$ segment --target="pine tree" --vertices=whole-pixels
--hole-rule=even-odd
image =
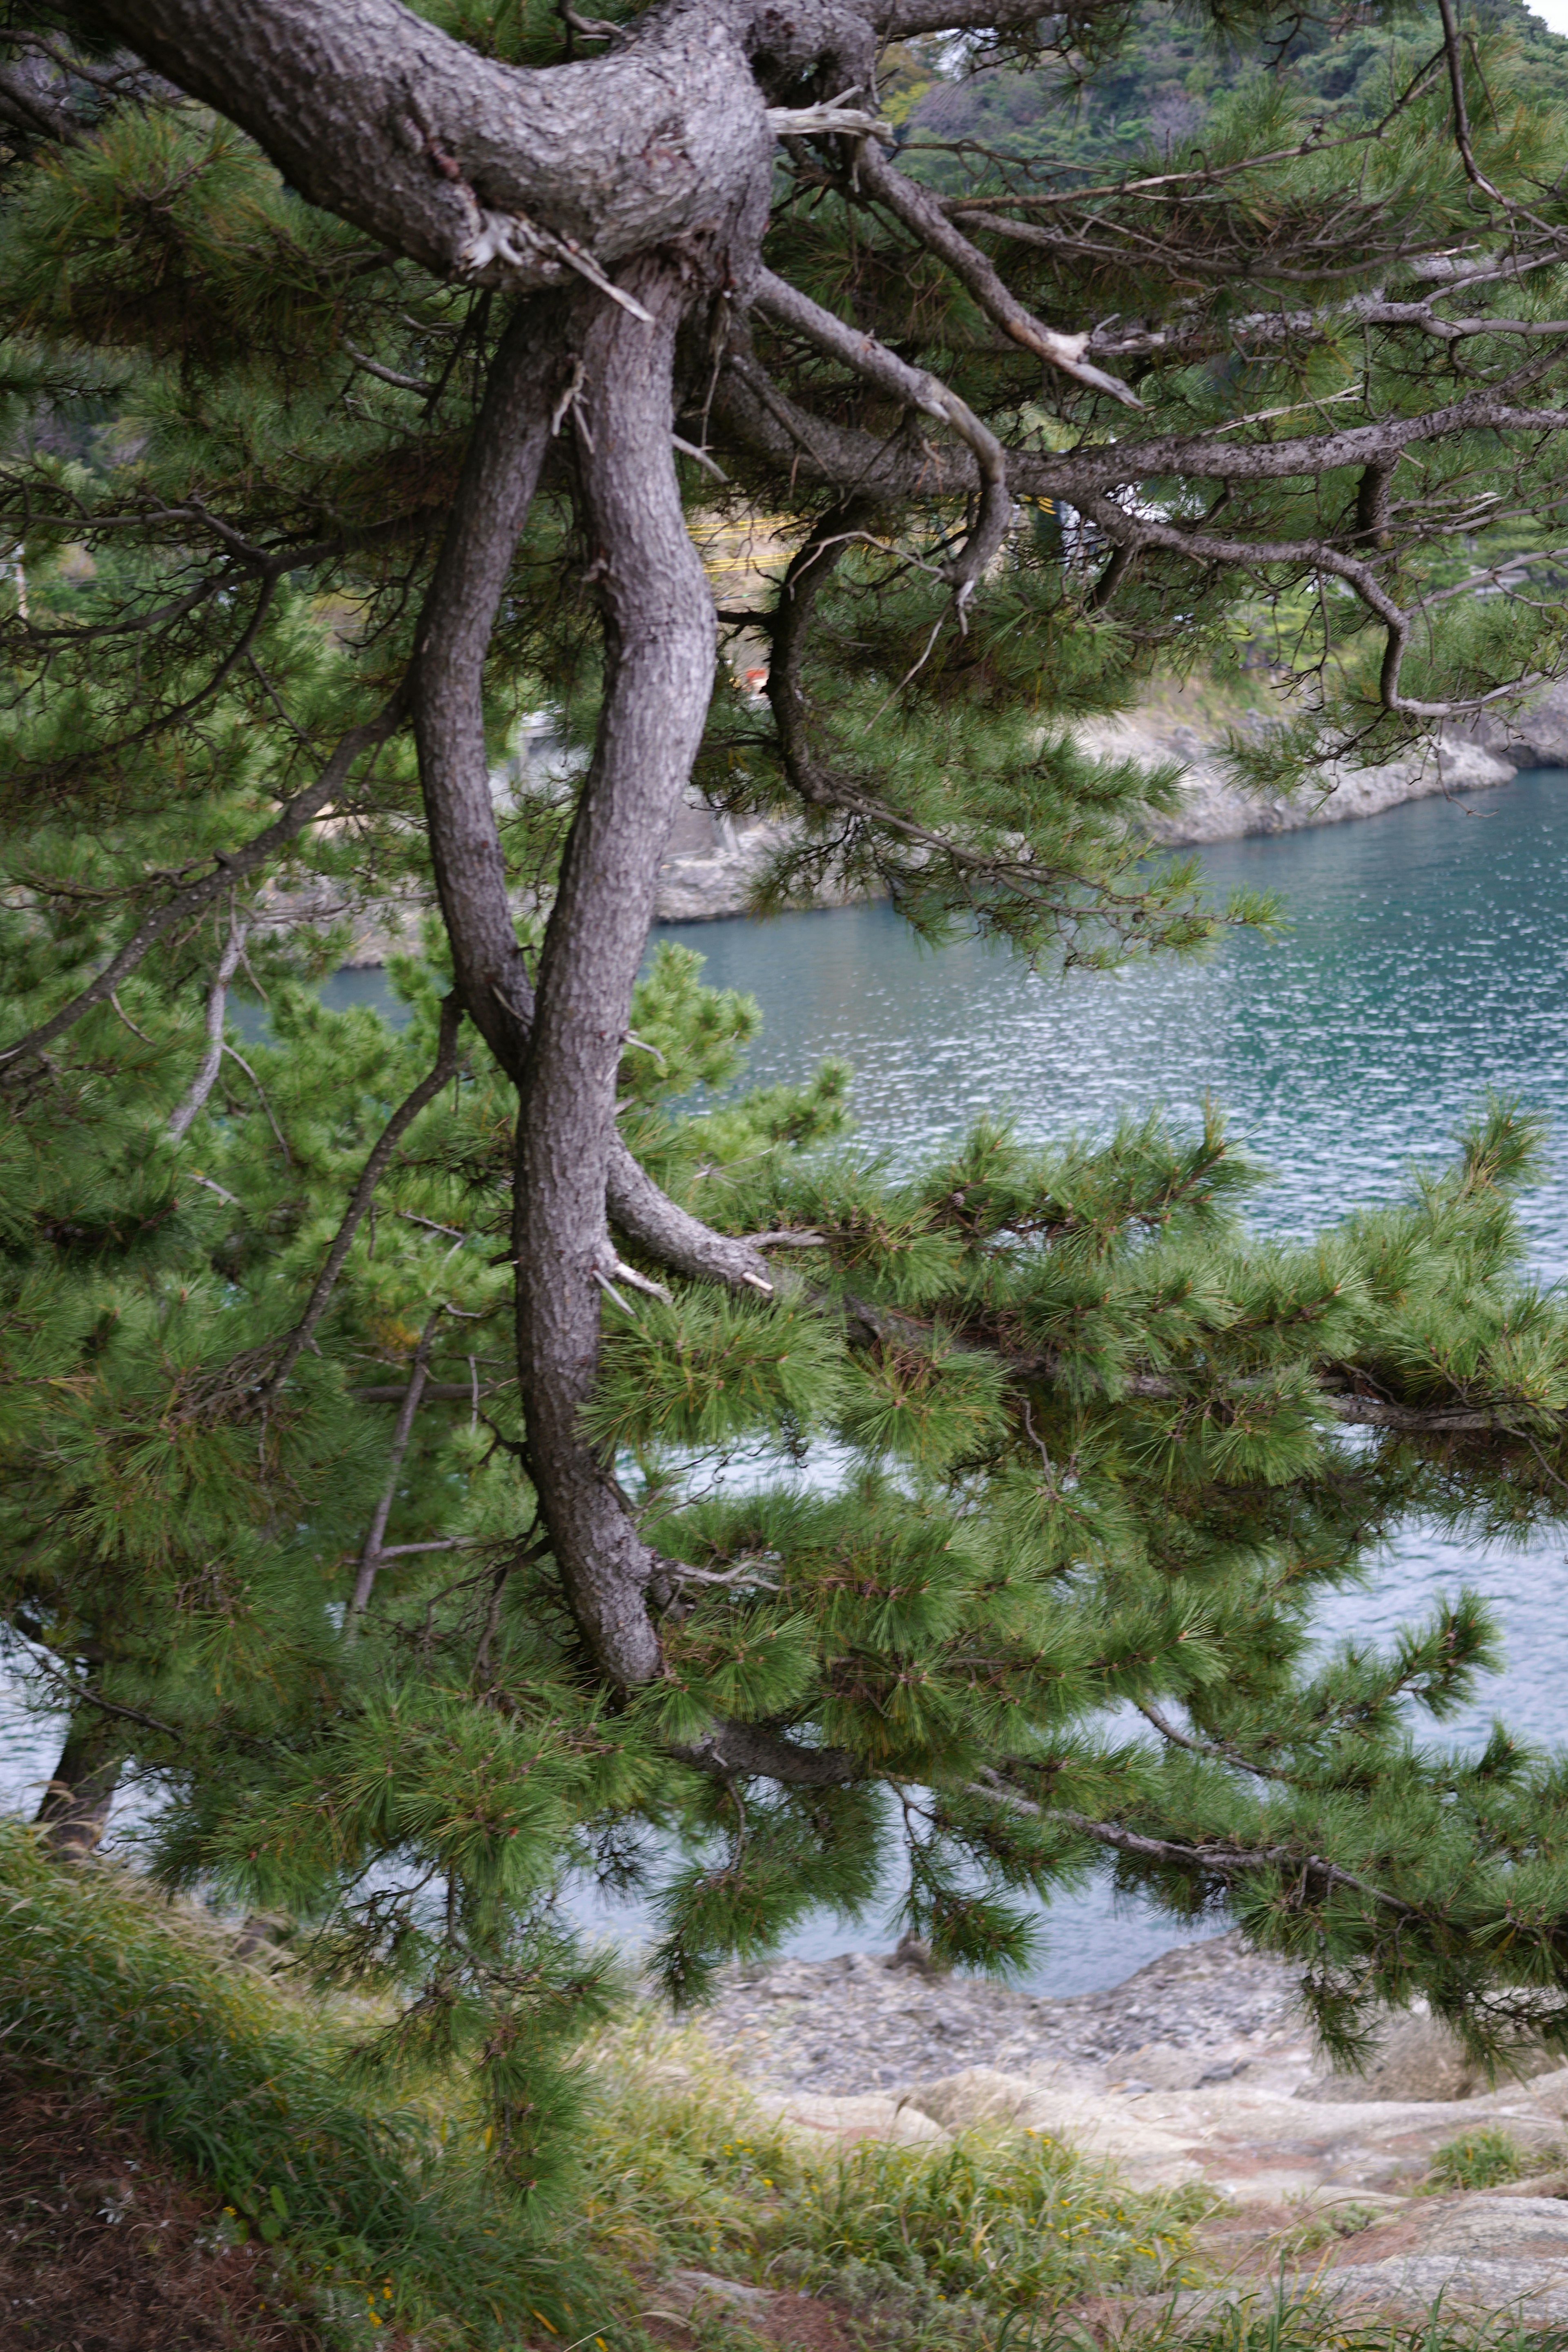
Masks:
[[[168,1880],[294,1917],[322,1976],[402,1991],[388,2058],[476,2061],[513,2179],[537,2186],[569,2144],[563,2051],[605,1992],[563,1907],[573,1872],[652,1895],[665,1982],[681,1999],[818,1906],[864,1907],[901,1848],[905,1923],[952,1962],[1005,1969],[1027,1958],[1037,1900],[1096,1868],[1297,1958],[1330,2045],[1353,2053],[1370,2004],[1424,1994],[1485,2051],[1528,2025],[1568,2042],[1568,1780],[1500,1729],[1479,1757],[1428,1743],[1496,1651],[1474,1595],[1384,1647],[1315,1648],[1314,1612],[1413,1508],[1487,1537],[1561,1520],[1568,1485],[1568,1318],[1523,1278],[1512,1198],[1542,1149],[1528,1115],[1494,1103],[1404,1199],[1289,1248],[1249,1234],[1251,1169],[1219,1120],[1029,1149],[995,1122],[900,1181],[847,1138],[842,1069],[802,1087],[732,1091],[757,1015],[667,947],[639,980],[658,855],[689,775],[716,810],[793,817],[761,900],[875,886],[928,938],[978,929],[1051,969],[1193,951],[1267,907],[1210,904],[1190,863],[1152,858],[1141,826],[1177,785],[1079,752],[1069,721],[1126,706],[1158,665],[1227,667],[1266,629],[1292,688],[1288,723],[1236,743],[1238,773],[1301,786],[1329,751],[1387,756],[1556,667],[1564,211],[1560,124],[1532,110],[1510,16],[1393,23],[1331,121],[1262,18],[1215,14],[1234,63],[1194,148],[1114,157],[1100,178],[1047,138],[952,151],[876,114],[879,57],[942,33],[986,71],[1111,73],[1123,10],[668,1],[637,16],[356,0],[120,0],[7,13],[4,36],[5,675],[4,1602],[40,1696],[72,1712],[48,1818],[64,1844],[90,1843],[117,1775],[156,1785],[151,1859]],[[346,907],[403,893],[440,909],[395,974],[405,1025],[321,1003]],[[769,660],[765,718],[719,673],[701,546],[765,524],[773,577],[719,630]],[[552,710],[563,756],[500,789],[520,713]],[[236,991],[265,1003],[260,1042],[225,1025]]]

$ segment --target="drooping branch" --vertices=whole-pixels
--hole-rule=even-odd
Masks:
[[[1356,1892],[1401,1918],[1418,1918],[1420,1908],[1310,1850],[1286,1845],[1247,1846],[1234,1841],[1204,1844],[1156,1837],[1069,1810],[1038,1804],[998,1774],[988,1770],[982,1779],[966,1785],[966,1795],[1030,1817],[1046,1819],[1110,1850],[1150,1864],[1178,1867],[1230,1884],[1265,1873],[1284,1872],[1295,1877],[1304,1889],[1310,1885]]]
[[[981,491],[980,512],[959,553],[938,566],[941,575],[956,588],[961,604],[1003,543],[1012,519],[1005,454],[999,441],[957,394],[929,372],[912,366],[873,338],[848,326],[773,272],[759,271],[752,297],[756,308],[777,324],[795,332],[816,349],[842,362],[902,404],[948,425],[971,452]]]
[[[860,826],[906,844],[923,864],[934,856],[948,863],[976,896],[1004,894],[1068,911],[1074,877],[1068,867],[1033,856],[1026,845],[979,845],[963,838],[960,827],[942,830],[910,818],[853,776],[838,772],[816,750],[805,680],[806,646],[817,601],[847,548],[865,539],[877,509],[872,499],[847,499],[822,517],[791,561],[767,623],[771,654],[765,693],[773,712],[785,775],[805,803],[816,809],[839,811]],[[1104,875],[1097,882],[1099,919],[1129,940],[1142,933],[1148,905],[1141,886],[1122,892]],[[859,1302],[849,1302],[858,1316],[867,1312]]]
[[[811,742],[804,677],[804,657],[816,605],[846,547],[861,535],[875,515],[869,501],[851,499],[827,512],[792,559],[780,588],[770,633],[770,660],[765,692],[773,711],[786,774],[792,786],[809,805],[842,805],[841,787],[816,758]]]
[[[567,307],[548,296],[524,303],[501,339],[419,625],[411,698],[437,883],[458,983],[476,1024],[514,1084],[521,1079],[535,1013],[532,980],[517,938],[491,791],[484,724],[483,682],[485,657],[519,536],[560,421],[560,396],[573,372],[566,350]],[[627,1235],[661,1263],[693,1278],[768,1289],[766,1264],[749,1244],[714,1232],[667,1198],[616,1137],[610,1151],[607,1198],[610,1216]]]
[[[43,1023],[0,1053],[0,1069],[37,1056],[97,1003],[106,1001],[158,940],[233,887],[236,883],[263,867],[342,793],[361,756],[379,749],[402,721],[406,691],[401,684],[374,719],[350,730],[342,739],[314,782],[287,805],[277,820],[237,851],[215,853],[215,870],[186,886],[144,919],[128,941],[85,989]]]
[[[1116,545],[1133,551],[1152,547],[1178,554],[1195,565],[1209,562],[1241,568],[1284,564],[1340,578],[1384,626],[1384,654],[1379,678],[1379,696],[1384,709],[1393,715],[1431,721],[1472,715],[1494,702],[1512,698],[1542,680],[1531,674],[1469,697],[1441,701],[1417,700],[1401,693],[1401,673],[1414,619],[1385,589],[1370,562],[1346,554],[1326,541],[1275,541],[1224,538],[1207,531],[1184,530],[1090,492],[1079,497],[1079,509]]]
[[[878,201],[957,278],[983,310],[1011,339],[1055,370],[1132,408],[1143,405],[1129,386],[1086,359],[1091,331],[1065,335],[1036,320],[1014,296],[988,257],[961,232],[939,201],[868,144],[858,150],[853,186],[864,198]]]
[[[715,390],[711,416],[734,446],[753,455],[796,484],[897,503],[908,499],[961,499],[977,492],[981,478],[968,446],[931,441],[916,425],[916,411],[910,409],[901,428],[887,440],[805,410],[778,385],[754,356],[742,321],[731,336]]]
[[[534,1016],[521,1087],[513,1202],[519,1375],[528,1433],[528,1458],[569,1608],[601,1672],[624,1687],[656,1675],[660,1653],[647,1593],[656,1566],[605,1465],[583,1435],[582,1418],[596,1370],[606,1194],[623,1036],[652,913],[657,870],[704,726],[715,666],[715,619],[705,576],[686,527],[671,449],[673,348],[693,289],[679,262],[647,259],[630,272],[630,286],[654,320],[647,329],[616,308],[579,306],[574,343],[581,372],[574,412],[583,507],[605,618],[605,680],[596,745],[569,836],[542,950]]]

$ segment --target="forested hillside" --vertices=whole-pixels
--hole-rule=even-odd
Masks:
[[[889,59],[889,109],[910,152],[925,148],[921,171],[942,185],[957,183],[968,142],[1043,172],[1061,165],[1068,186],[1081,173],[1160,168],[1190,142],[1201,143],[1216,113],[1244,87],[1273,85],[1329,132],[1374,127],[1396,100],[1411,69],[1437,53],[1430,24],[1416,8],[1388,12],[1364,5],[1286,17],[1262,29],[1237,10],[1227,30],[1147,0],[1140,0],[1114,41],[1093,33],[1082,48],[1068,38],[1047,64],[987,63],[986,42],[907,45]],[[1568,109],[1568,42],[1550,31],[1521,0],[1481,0],[1466,22],[1510,46],[1528,75],[1534,103],[1543,110]]]

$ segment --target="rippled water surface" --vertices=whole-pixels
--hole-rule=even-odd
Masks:
[[[1038,981],[1005,954],[967,943],[924,952],[884,908],[661,928],[704,954],[708,981],[752,992],[766,1019],[751,1066],[757,1080],[803,1077],[828,1052],[856,1065],[853,1101],[861,1133],[906,1162],[1005,1104],[1031,1139],[1109,1130],[1120,1114],[1163,1103],[1175,1120],[1192,1120],[1211,1094],[1278,1181],[1258,1199],[1258,1223],[1297,1235],[1398,1191],[1413,1159],[1431,1160],[1486,1087],[1516,1095],[1555,1118],[1552,1173],[1523,1204],[1535,1269],[1551,1282],[1568,1275],[1568,774],[1542,773],[1464,803],[1423,802],[1376,818],[1211,848],[1205,866],[1216,891],[1240,885],[1281,894],[1290,929],[1274,941],[1237,934],[1203,965],[1157,967],[1128,977]],[[1508,1664],[1446,1738],[1477,1738],[1498,1710],[1523,1733],[1553,1743],[1568,1736],[1568,1544],[1557,1537],[1521,1551],[1488,1553],[1412,1526],[1389,1553],[1373,1591],[1339,1601],[1329,1633],[1385,1631],[1463,1580],[1492,1594],[1506,1630]],[[1040,1983],[1062,1993],[1113,1983],[1175,1938],[1169,1925],[1093,1894],[1054,1908]],[[385,1001],[378,974],[344,973],[328,987],[331,1002]],[[798,1948],[820,1952],[878,1940],[874,1930],[823,1927],[800,1938]],[[0,1780],[16,1780],[23,1752],[7,1727],[0,1702]]]
[[[1554,1279],[1568,1268],[1568,775],[1551,772],[1460,803],[1427,800],[1373,819],[1211,846],[1204,863],[1216,895],[1239,886],[1280,894],[1289,929],[1281,939],[1236,934],[1205,963],[1159,965],[1124,978],[1036,979],[1006,953],[969,943],[924,951],[887,908],[853,908],[777,919],[661,926],[659,934],[701,951],[709,982],[752,992],[766,1016],[751,1070],[759,1080],[803,1076],[824,1053],[842,1054],[856,1065],[853,1101],[862,1134],[910,1156],[954,1135],[976,1114],[1007,1103],[1026,1136],[1053,1139],[1076,1127],[1106,1132],[1120,1113],[1160,1102],[1188,1119],[1212,1094],[1279,1181],[1259,1203],[1260,1222],[1298,1234],[1397,1189],[1412,1155],[1431,1155],[1487,1086],[1516,1094],[1563,1118],[1557,1175],[1527,1205],[1536,1263]]]

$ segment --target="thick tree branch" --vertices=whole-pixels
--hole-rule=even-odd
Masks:
[[[1237,443],[1202,433],[1082,444],[1067,452],[1005,451],[1008,478],[1015,493],[1079,504],[1091,495],[1164,478],[1249,483],[1318,478],[1326,473],[1388,462],[1426,442],[1472,432],[1554,433],[1568,430],[1568,410],[1526,407],[1495,389],[1483,389],[1436,410],[1307,436]],[[781,394],[752,355],[731,347],[715,409],[742,442],[772,463],[787,462],[800,479],[845,492],[866,489],[889,501],[973,495],[982,480],[971,451],[932,449],[901,437],[888,440],[820,419]],[[835,321],[840,339],[808,334],[816,348],[873,382],[892,397],[916,406],[900,361],[883,374],[880,345]],[[1519,373],[1531,377],[1551,362],[1542,358]],[[783,321],[806,331],[804,313]],[[832,316],[809,304],[817,322]]]
[[[534,987],[513,921],[490,782],[484,719],[483,677],[489,644],[521,530],[552,444],[561,390],[572,372],[566,348],[567,308],[559,299],[544,296],[521,305],[498,350],[417,633],[412,694],[422,785],[438,891],[458,984],[476,1024],[514,1084],[521,1077],[534,1016]],[[662,1194],[617,1137],[609,1152],[608,1213],[629,1238],[675,1272],[739,1286],[770,1289],[765,1264],[751,1244],[713,1232]]]
[[[421,781],[438,897],[453,955],[455,978],[476,1026],[513,1080],[521,1073],[531,1017],[531,985],[510,908],[490,785],[483,696],[484,667],[492,630],[520,533],[551,446],[552,416],[567,366],[561,349],[567,311],[558,299],[543,298],[520,304],[498,348],[435,570],[417,626],[411,697]]]
[[[72,115],[67,93],[60,88],[58,78],[47,79],[37,73],[29,74],[25,65],[0,66],[0,120],[7,121],[26,136],[44,139],[56,145],[80,146],[87,135],[82,124]]]
[[[864,1768],[844,1749],[806,1748],[760,1726],[724,1720],[698,1742],[670,1747],[668,1752],[679,1760],[718,1779],[757,1777],[796,1787],[841,1786],[868,1777]]]
[[[705,721],[715,663],[715,619],[704,573],[685,525],[671,448],[674,341],[691,298],[689,272],[675,262],[648,260],[633,272],[632,288],[655,321],[649,329],[605,306],[582,316],[575,336],[580,387],[574,405],[584,509],[605,617],[606,676],[595,751],[573,823],[542,952],[538,992],[520,1094],[513,1203],[519,1373],[528,1433],[528,1459],[569,1607],[601,1671],[623,1687],[652,1677],[660,1654],[647,1596],[655,1564],[610,1475],[580,1430],[596,1370],[605,1206],[622,1041],[652,913],[657,870]]]
[[[107,0],[98,13],[160,71],[247,130],[305,197],[444,277],[524,290],[604,279],[606,265],[701,225],[722,229],[766,197],[773,147],[746,45],[751,12],[697,0],[666,0],[610,55],[537,71],[498,63],[392,0]],[[824,43],[831,13],[807,0],[784,45],[790,55]]]

